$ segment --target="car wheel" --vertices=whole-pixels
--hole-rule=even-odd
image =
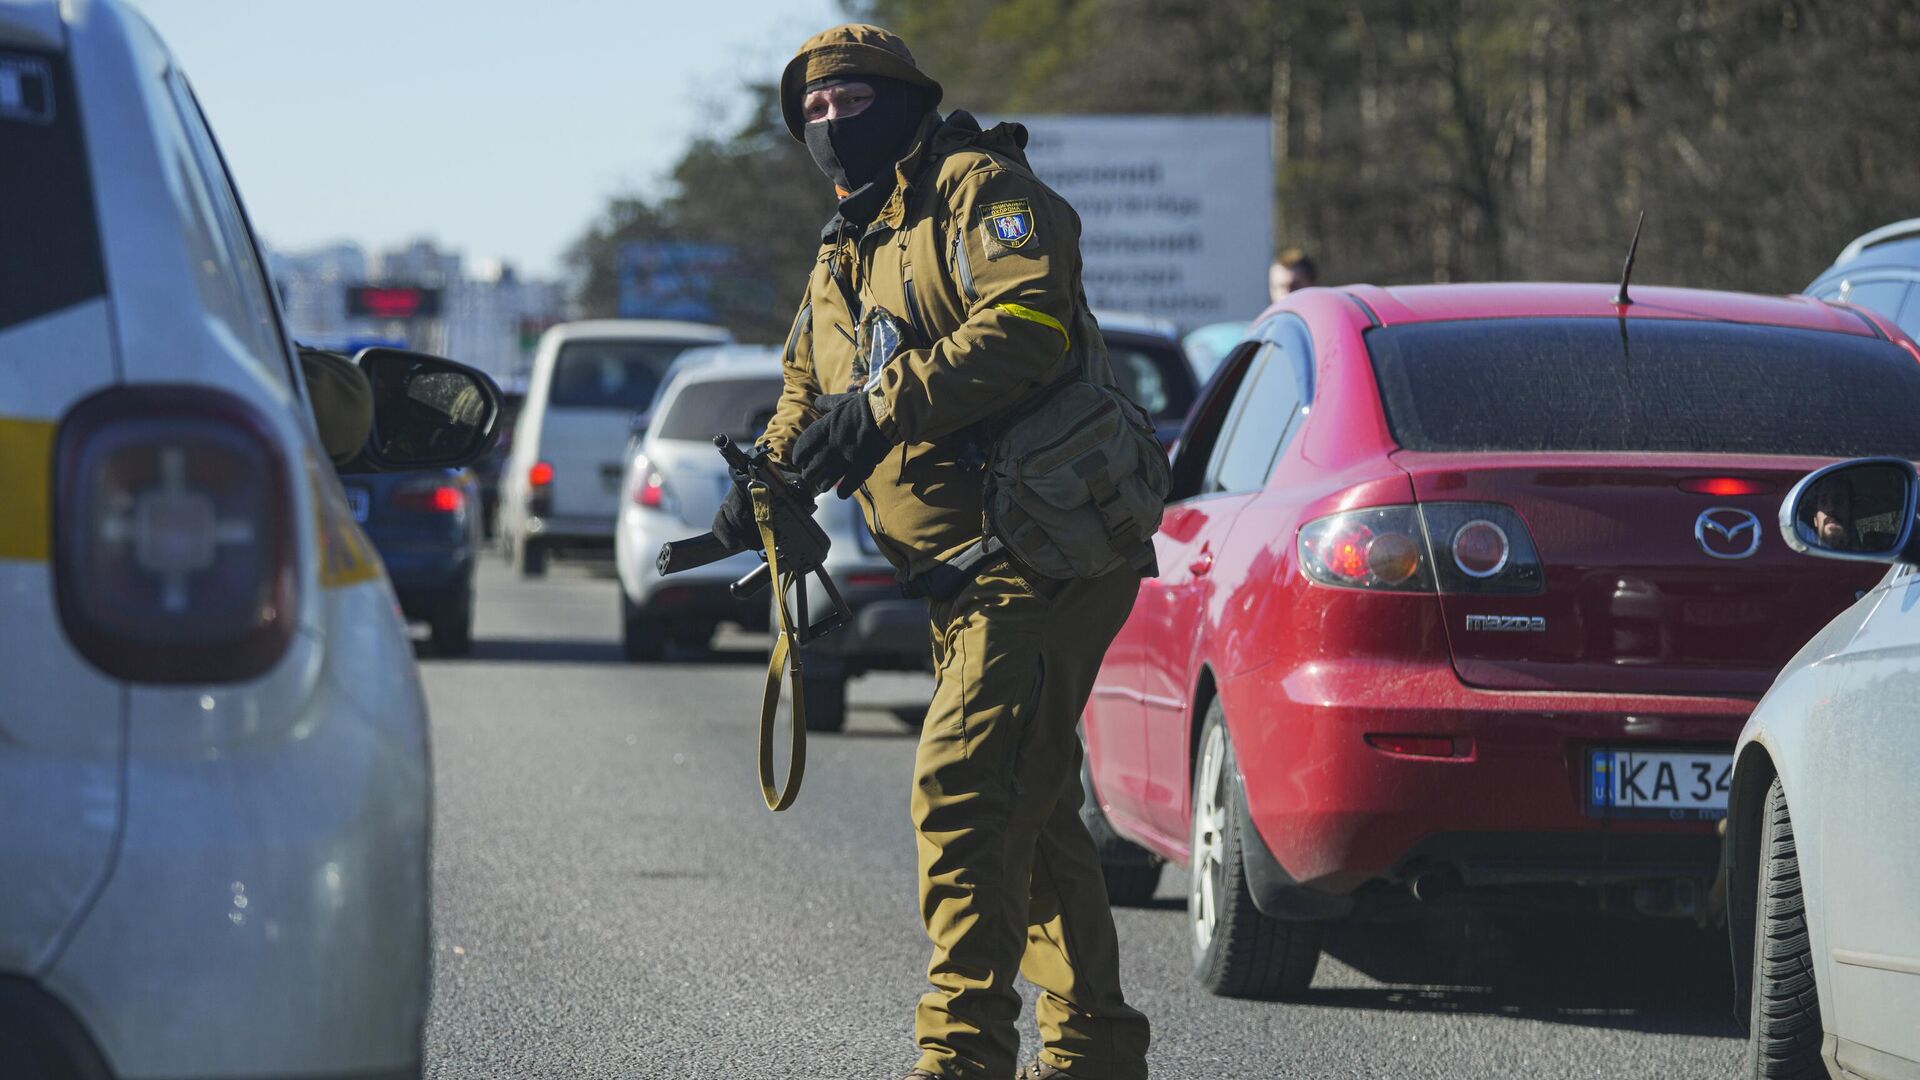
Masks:
[[[430,643],[435,656],[454,657],[470,655],[472,650],[473,599],[470,584],[456,590],[444,600],[430,621]]]
[[[1300,993],[1310,985],[1321,951],[1321,925],[1311,922],[1289,922],[1271,918],[1258,911],[1248,887],[1243,855],[1244,792],[1222,706],[1217,700],[1208,708],[1195,767],[1192,801],[1192,837],[1188,901],[1191,954],[1196,977],[1208,991],[1222,996],[1272,1000]]]
[[[847,713],[848,678],[844,675],[816,675],[809,673],[803,679],[806,705],[806,729],[813,732],[838,732],[844,729]]]
[[[543,576],[546,572],[548,560],[548,550],[544,541],[528,538],[521,538],[515,545],[512,561],[522,577],[529,578]]]
[[[1781,781],[1775,777],[1767,791],[1761,830],[1753,961],[1754,985],[1751,1004],[1747,1075],[1754,1080],[1824,1079],[1828,1076],[1821,1054],[1823,1034],[1793,828]]]
[[[651,619],[627,597],[623,589],[620,596],[623,654],[629,662],[648,662],[660,660],[664,653],[667,637],[663,627],[657,622]]]
[[[1118,906],[1142,906],[1151,901],[1161,875],[1162,861],[1152,853],[1120,836],[1102,811],[1093,784],[1089,762],[1083,746],[1081,768],[1082,800],[1081,817],[1094,843],[1110,904]]]

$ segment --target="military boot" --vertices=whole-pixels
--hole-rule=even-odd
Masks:
[[[941,1080],[936,1074],[930,1073],[923,1070],[915,1069],[906,1075],[902,1080]]]
[[[1033,1062],[1025,1066],[1017,1073],[1015,1080],[1074,1080],[1069,1074],[1036,1058]]]

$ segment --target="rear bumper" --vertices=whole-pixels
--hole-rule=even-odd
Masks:
[[[35,983],[72,1013],[115,1077],[195,1078],[417,1076],[429,985],[429,771],[425,753],[393,731],[400,709],[381,717],[364,716],[326,683],[287,737],[265,737],[217,756],[137,750],[128,760],[124,833],[112,873],[60,957]]]
[[[0,977],[0,1075],[67,1080],[113,1080],[130,1074],[115,1072],[108,1064],[84,1026],[63,1001],[32,980],[15,977]],[[417,1080],[423,1073],[418,1063],[398,1069],[293,1076],[259,1073],[248,1076],[222,1076],[222,1080],[306,1080]]]
[[[380,551],[390,581],[407,616],[414,619],[425,618],[438,608],[447,596],[460,592],[470,585],[475,565],[473,549],[467,544],[456,546],[382,547]]]
[[[903,599],[897,586],[851,587],[837,580],[853,616],[847,627],[824,637],[808,648],[810,653],[839,657],[860,666],[913,668],[924,665],[931,654],[929,620],[926,601]],[[817,605],[809,612],[817,619],[821,610]]]
[[[1712,877],[1717,859],[1716,822],[1595,817],[1586,807],[1587,750],[1594,746],[1663,745],[1731,748],[1754,702],[1738,699],[1483,691],[1464,687],[1449,667],[1380,669],[1378,662],[1322,662],[1290,672],[1254,672],[1221,688],[1246,786],[1250,821],[1284,882],[1342,894],[1372,880],[1401,881],[1433,869],[1451,869],[1466,884],[1568,883],[1591,884],[1660,877]],[[1387,754],[1364,741],[1367,734],[1448,735],[1469,752],[1453,759]]]

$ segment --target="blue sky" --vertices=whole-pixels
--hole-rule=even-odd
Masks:
[[[288,250],[346,238],[376,247],[428,236],[473,258],[505,258],[526,274],[557,273],[561,251],[615,191],[653,188],[694,134],[731,129],[740,117],[742,82],[772,78],[806,35],[844,20],[836,0],[716,0],[704,4],[647,0],[550,0],[539,4],[476,0],[136,0],[186,69],[222,143],[257,228],[270,243]]]

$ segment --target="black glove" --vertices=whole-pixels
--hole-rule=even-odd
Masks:
[[[750,498],[739,484],[729,485],[727,494],[713,520],[711,529],[713,536],[730,550],[736,552],[761,550],[763,545]]]
[[[843,500],[850,497],[869,477],[894,444],[878,429],[863,393],[825,394],[814,401],[819,417],[798,435],[789,456],[809,489],[821,493],[832,487]]]

